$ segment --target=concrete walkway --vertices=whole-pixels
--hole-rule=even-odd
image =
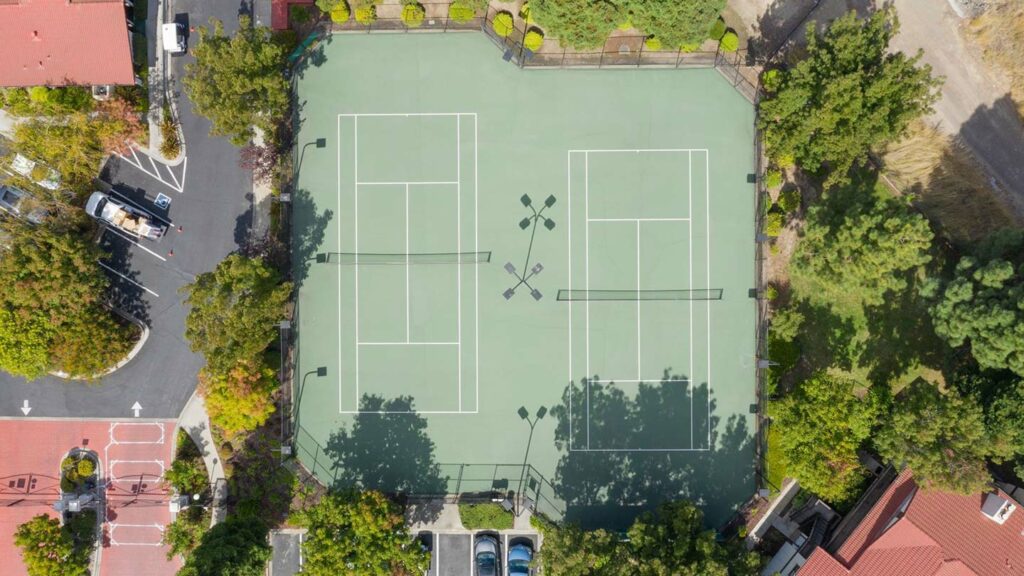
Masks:
[[[1,134],[9,138],[13,138],[16,125],[22,120],[15,117],[0,108],[0,134]]]
[[[227,512],[226,508],[227,486],[224,470],[210,431],[210,425],[203,398],[198,393],[194,393],[184,408],[178,420],[178,427],[186,431],[199,448],[202,453],[205,464],[210,477],[210,482],[213,487],[212,514],[212,526],[225,518]]]

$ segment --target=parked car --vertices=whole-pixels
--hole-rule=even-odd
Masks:
[[[29,193],[19,188],[10,185],[0,184],[0,210],[19,218],[23,218],[28,221],[35,224],[41,223],[48,213],[43,209],[38,207],[32,208],[33,198]]]
[[[499,576],[501,573],[501,562],[500,545],[498,541],[494,536],[487,534],[478,534],[475,539],[474,550],[474,567],[476,576]]]
[[[422,551],[426,553],[429,560],[428,565],[428,569],[424,572],[428,576],[433,576],[434,573],[432,569],[433,563],[433,554],[434,534],[429,531],[420,531],[416,537],[416,541]]]
[[[85,209],[88,214],[99,220],[107,223],[126,233],[139,238],[158,239],[165,233],[166,227],[154,219],[154,217],[137,208],[118,201],[99,191],[94,191],[87,202]]]
[[[163,46],[164,50],[174,54],[180,54],[186,52],[185,28],[181,23],[165,23],[161,25],[161,33]]]
[[[518,542],[509,546],[507,563],[508,571],[508,576],[529,576],[530,572],[530,564],[533,558],[533,547],[527,542]]]

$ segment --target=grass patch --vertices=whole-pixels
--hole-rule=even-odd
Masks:
[[[773,423],[769,425],[765,458],[765,475],[771,491],[772,495],[777,494],[781,489],[787,473],[786,468],[782,462],[782,453],[780,445],[782,436],[782,432],[779,426]],[[770,419],[773,415],[772,404],[770,402],[767,412]]]
[[[461,520],[464,527],[471,530],[482,529],[492,529],[496,530],[511,529],[514,523],[514,518],[511,512],[505,510],[499,504],[490,502],[480,503],[463,503],[459,502],[459,509]]]
[[[987,10],[966,27],[968,37],[980,47],[987,62],[1003,71],[1008,75],[1011,85],[1011,96],[1017,105],[1019,114],[1024,118],[1024,61],[1021,57],[1024,52],[1024,5],[1018,0],[993,0]]]
[[[882,156],[886,176],[901,190],[914,195],[914,203],[932,223],[936,230],[958,246],[969,245],[985,237],[993,230],[1014,225],[1013,218],[994,194],[983,171],[965,147],[926,123],[919,121],[912,124],[905,138],[888,146]]]

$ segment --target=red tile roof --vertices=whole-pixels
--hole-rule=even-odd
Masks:
[[[131,85],[135,77],[132,65],[132,54],[123,0],[2,0],[0,6],[0,84],[5,87],[81,85]]]
[[[981,511],[984,493],[968,496],[932,490],[919,490],[910,471],[906,470],[892,484],[833,557],[822,548],[817,548],[799,572],[800,576],[872,576],[883,575],[918,576],[1001,576],[1024,575],[1024,510],[1018,509],[1001,525],[985,517]],[[909,503],[902,517],[889,525],[890,521],[909,497]]]

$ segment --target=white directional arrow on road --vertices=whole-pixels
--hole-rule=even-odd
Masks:
[[[26,416],[30,413],[32,409],[29,405],[29,400],[25,399],[21,408],[20,408],[24,415]]]
[[[142,408],[138,401],[136,401],[131,408],[133,411],[136,418],[140,416],[140,412]]]

